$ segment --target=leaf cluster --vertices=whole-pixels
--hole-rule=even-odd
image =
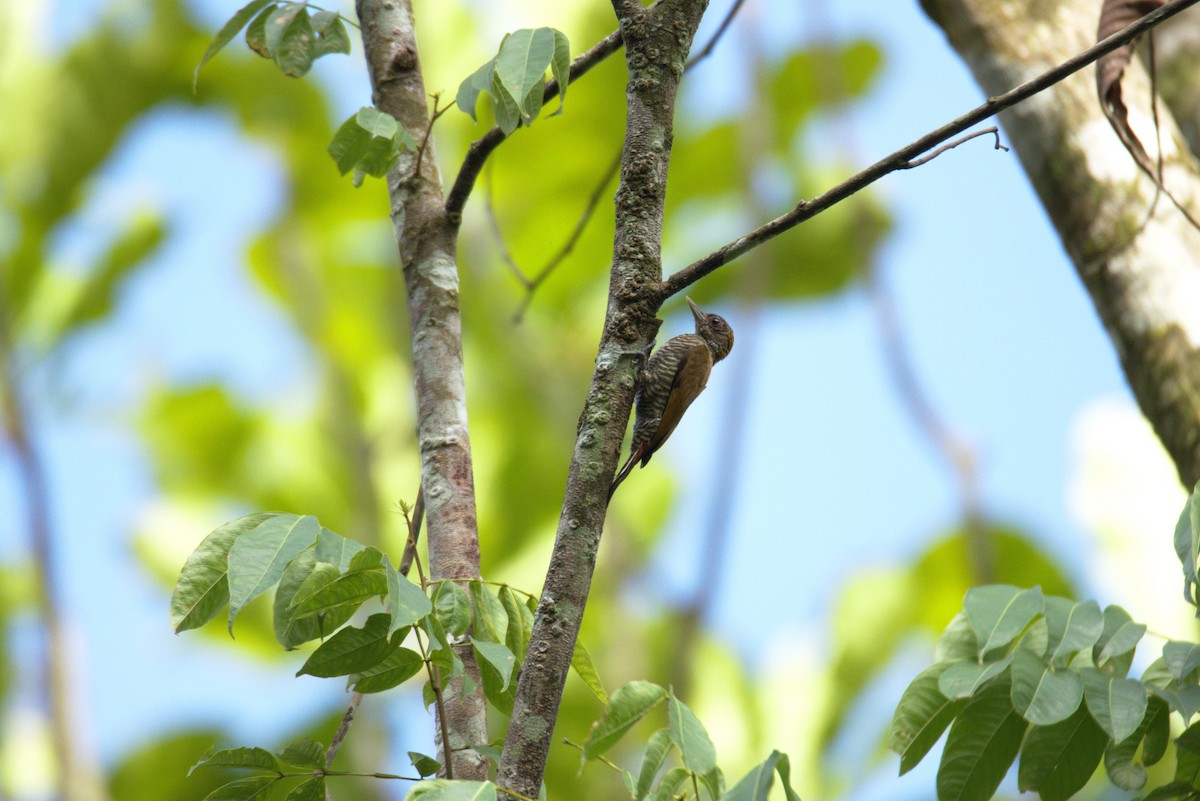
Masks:
[[[1169,715],[1176,711],[1187,725],[1200,709],[1200,645],[1171,641],[1138,680],[1128,676],[1137,646],[1147,629],[1117,605],[1102,609],[1093,601],[1079,602],[1007,585],[988,585],[968,591],[961,611],[947,626],[937,646],[937,662],[915,678],[899,701],[890,731],[890,747],[901,755],[901,774],[915,767],[949,727],[937,778],[938,799],[990,799],[1019,753],[1018,786],[1023,791],[1036,791],[1046,801],[1066,799],[1083,787],[1102,760],[1110,781],[1123,790],[1136,791],[1146,786],[1146,768],[1163,758],[1169,742]],[[1176,739],[1177,761],[1176,780],[1189,782],[1183,795],[1200,794],[1200,722]]]
[[[666,701],[668,706],[667,726],[658,729],[650,737],[637,773],[621,769],[625,787],[634,801],[665,801],[676,798],[710,799],[724,801],[766,801],[778,773],[787,801],[799,801],[799,796],[791,787],[789,758],[776,750],[734,786],[726,790],[724,776],[717,764],[716,750],[702,722],[673,692],[649,681],[639,680],[627,683],[613,693],[601,718],[594,723],[588,739],[583,745],[581,759],[585,762],[598,759],[659,704]],[[663,770],[673,751],[677,753],[679,764]]]
[[[277,0],[251,0],[230,18],[216,35],[196,67],[193,78],[193,88],[198,80],[200,70],[245,27],[245,42],[251,51],[262,57],[273,61],[286,76],[296,78],[306,75],[316,59],[332,53],[349,54],[351,41],[342,16],[334,11],[318,10],[312,15],[308,14],[309,5],[304,2],[281,2]]]
[[[492,110],[497,124],[506,136],[521,126],[530,126],[539,115],[543,104],[546,82],[545,73],[549,68],[558,84],[559,107],[552,116],[561,113],[570,77],[570,56],[568,39],[560,30],[544,27],[536,29],[521,29],[505,36],[500,45],[497,55],[480,67],[460,84],[456,98],[457,107],[477,122],[475,110],[480,93],[486,93],[492,98]]]

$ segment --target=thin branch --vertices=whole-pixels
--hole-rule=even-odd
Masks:
[[[38,448],[31,435],[24,403],[12,364],[12,350],[5,335],[0,354],[0,366],[5,367],[8,375],[2,376],[4,397],[0,402],[0,422],[15,457],[17,472],[23,485],[25,511],[36,579],[37,604],[44,629],[44,637],[41,670],[41,688],[50,721],[51,742],[57,766],[54,775],[55,789],[60,799],[78,798],[81,769],[72,734],[74,730],[69,694],[67,648],[53,548],[50,514],[51,506],[45,470]]]
[[[942,154],[962,144],[975,138],[989,134],[995,134],[994,149],[1008,152],[1009,148],[1001,143],[998,127],[994,126],[986,128],[967,134],[940,147],[936,150],[920,158],[907,162],[897,169],[911,169],[927,163]]]
[[[360,692],[354,692],[347,709],[326,751],[325,764],[326,773],[331,769],[337,754],[348,733],[350,726],[363,699],[364,694]]]
[[[533,279],[527,279],[509,259],[510,263],[527,290],[526,295],[514,316],[514,322],[520,322],[532,301],[534,293],[550,275],[566,258],[573,251],[588,223],[593,216],[605,189],[619,172],[622,154],[618,153],[589,196],[587,203],[573,230],[559,250],[552,256]],[[489,193],[489,205],[491,200]]]
[[[434,125],[442,115],[455,106],[454,101],[439,109],[438,104],[441,95],[435,92],[432,96],[434,109],[425,130],[418,148],[416,162],[408,180],[419,181],[424,157]]]
[[[446,198],[445,209],[448,220],[455,226],[461,222],[462,211],[487,158],[507,137],[498,126],[494,126],[484,136],[472,143],[468,150],[455,181]],[[610,34],[587,51],[576,57],[571,63],[569,74],[572,83],[617,50],[623,44],[619,29]],[[543,106],[559,94],[559,84],[554,78],[546,83],[543,95]]]
[[[710,56],[721,39],[744,4],[744,0],[735,0],[725,17],[703,48],[690,57],[685,66],[685,72],[690,69],[696,64]]]
[[[425,506],[423,488],[419,486],[415,502],[410,510],[404,510],[408,534],[405,548],[398,571],[406,577],[415,561],[423,590],[425,584],[420,563],[417,559],[417,546],[419,541]]]
[[[1173,0],[1118,32],[1035,78],[1001,95],[990,98],[981,105],[889,155],[811,201],[801,201],[790,211],[731,242],[670,276],[660,287],[660,301],[672,296],[746,252],[785,232],[861,190],[883,177],[902,168],[913,159],[988,118],[1056,84],[1148,30],[1193,5],[1200,0]]]
[[[947,425],[937,411],[919,379],[905,343],[901,326],[892,299],[877,270],[872,268],[867,273],[867,285],[878,326],[885,364],[891,375],[901,403],[906,409],[921,434],[946,465],[955,480],[970,563],[976,583],[986,584],[994,581],[994,563],[991,540],[986,536],[979,497],[977,459],[974,450]]]
[[[519,267],[512,256],[500,227],[495,211],[493,187],[491,179],[491,172],[489,169],[489,179],[486,183],[484,203],[486,216],[502,260],[518,281],[527,291],[531,291],[532,282]]]
[[[450,745],[448,720],[446,716],[444,696],[440,681],[440,671],[432,662],[421,638],[421,630],[414,625],[413,631],[435,698],[435,708],[445,756],[443,767],[446,779],[454,779]]]

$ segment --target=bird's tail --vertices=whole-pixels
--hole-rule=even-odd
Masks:
[[[640,458],[642,449],[633,450],[628,459],[616,475],[610,488],[608,495],[608,500],[610,501],[617,488],[628,476]]]

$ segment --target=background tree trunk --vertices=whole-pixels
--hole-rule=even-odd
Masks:
[[[1200,479],[1200,274],[1200,233],[1166,197],[1157,197],[1154,183],[1138,169],[1102,113],[1095,86],[1094,70],[1088,69],[1000,115],[1002,125],[1092,299],[1114,345],[1132,392],[1174,461],[1183,483],[1190,488]],[[1093,0],[1065,0],[1056,4],[1032,0],[922,0],[922,6],[970,68],[978,84],[989,96],[1001,93],[1095,42],[1100,3]],[[1200,178],[1196,158],[1168,109],[1160,106],[1161,140],[1164,153],[1164,184],[1195,218],[1200,217]],[[1134,129],[1153,159],[1156,151],[1147,74],[1136,61],[1125,74],[1124,93]],[[1200,18],[1195,8],[1180,15],[1175,25],[1195,27]],[[997,241],[1008,235],[998,220]]]

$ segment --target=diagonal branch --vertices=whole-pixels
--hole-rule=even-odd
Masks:
[[[801,201],[790,211],[731,242],[673,274],[661,286],[660,299],[665,300],[748,251],[785,232],[861,190],[883,177],[908,165],[912,160],[992,116],[1056,84],[1192,5],[1199,0],[1174,0],[1120,31],[1033,79],[986,102],[889,155],[811,201]]]
[[[538,796],[573,650],[585,609],[607,509],[607,497],[632,403],[636,357],[658,329],[654,291],[661,283],[661,237],[676,96],[687,53],[707,0],[664,0],[646,9],[636,0],[613,0],[626,48],[628,74],[626,131],[620,183],[615,200],[615,232],[608,307],[596,365],[581,417],[551,559],[518,683],[496,784],[527,796]]]

